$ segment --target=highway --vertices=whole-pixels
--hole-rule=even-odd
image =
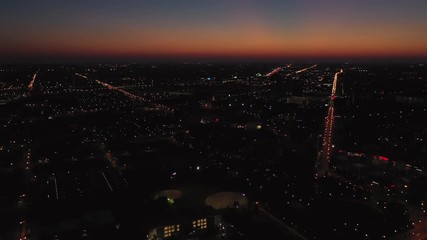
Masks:
[[[329,105],[328,114],[325,120],[325,129],[323,135],[322,147],[319,154],[317,165],[317,177],[321,177],[325,176],[329,169],[329,164],[331,156],[332,150],[332,142],[334,123],[334,100],[336,97],[337,81],[338,83],[339,75],[343,72],[342,68],[339,72],[335,73],[330,97],[330,101]]]
[[[266,74],[266,77],[270,77],[278,73],[285,68],[290,67],[290,63],[289,65],[282,67],[278,67],[274,69],[270,72]],[[290,73],[285,76],[287,77],[292,76],[294,74],[298,74],[309,70],[318,66],[317,65],[316,63],[315,65],[313,65],[309,67],[302,69],[299,70],[293,73]]]
[[[107,88],[108,89],[117,91],[122,93],[126,96],[132,99],[137,100],[143,101],[147,101],[145,98],[135,95],[124,90],[109,84],[98,80],[94,80],[94,81],[103,86]],[[77,73],[74,74],[82,78],[89,79],[87,76]]]
[[[108,89],[112,90],[117,91],[134,100],[145,102],[150,102],[150,101],[140,96],[133,94],[122,89],[96,79],[92,81],[94,81],[99,84],[103,86]],[[162,110],[168,112],[173,112],[173,109],[170,108],[166,106],[159,104],[154,104],[155,108],[159,110]],[[90,80],[87,76],[84,75],[79,73],[75,73],[75,75],[85,79]]]
[[[278,67],[272,70],[272,71],[266,74],[266,77],[270,77],[278,73],[283,69],[287,67]]]
[[[29,84],[28,87],[29,92],[32,92],[34,88],[34,86],[38,73],[40,69],[38,70],[37,71],[33,76],[32,79]]]
[[[317,65],[316,63],[315,65],[302,69],[295,72],[297,74],[307,71],[318,66]]]

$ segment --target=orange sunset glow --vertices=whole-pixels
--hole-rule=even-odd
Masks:
[[[58,22],[46,20],[42,13],[35,10],[37,14],[24,16],[5,28],[7,33],[1,41],[0,52],[12,56],[41,56],[45,55],[66,56],[80,55],[95,56],[161,56],[241,57],[346,57],[427,56],[427,33],[424,29],[426,17],[420,13],[411,13],[392,5],[385,9],[381,5],[365,6],[356,4],[353,13],[350,6],[338,2],[334,5],[322,5],[316,4],[299,6],[294,4],[290,7],[282,4],[277,10],[272,6],[259,9],[260,4],[249,1],[238,1],[232,4],[223,1],[211,8],[196,4],[196,6],[178,5],[174,12],[164,6],[157,6],[153,3],[142,4],[138,7],[156,9],[158,16],[148,11],[139,13],[132,10],[130,14],[117,12],[113,9],[78,11],[82,6],[69,9],[60,9],[66,17]],[[416,3],[406,8],[413,8],[423,3]],[[279,2],[272,1],[279,6]]]

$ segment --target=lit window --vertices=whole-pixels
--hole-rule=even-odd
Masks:
[[[193,221],[193,228],[206,229],[207,227],[207,220],[205,217],[204,219],[200,219],[195,221]]]
[[[177,224],[175,229],[175,225],[171,225],[173,226],[168,226],[164,227],[164,237],[167,238],[171,236],[172,236],[172,235],[175,231],[179,231],[179,224],[178,226]]]

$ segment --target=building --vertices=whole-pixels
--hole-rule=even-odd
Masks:
[[[156,209],[153,208],[153,215],[146,219],[147,228],[147,240],[180,239],[188,239],[221,236],[226,236],[228,224],[223,222],[222,213],[223,210],[234,208],[248,208],[248,200],[244,194],[236,192],[215,192],[207,186],[192,186],[184,188],[185,190],[180,190],[170,189],[157,192],[152,195],[152,199],[160,203]]]

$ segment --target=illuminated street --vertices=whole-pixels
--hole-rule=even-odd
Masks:
[[[282,1],[278,0],[156,1],[40,1],[2,0],[0,11],[0,190],[0,240],[94,240],[98,239],[179,240],[427,240],[427,17],[427,0],[395,1],[386,0],[364,1]]]
[[[329,164],[333,150],[333,140],[334,118],[335,118],[334,113],[335,109],[334,108],[334,101],[336,97],[337,81],[338,83],[339,75],[344,72],[341,69],[339,72],[335,73],[333,82],[332,87],[330,98],[328,113],[327,117],[325,119],[325,129],[323,135],[322,143],[322,147],[319,153],[318,161],[317,166],[317,176],[322,177],[326,175],[329,170]]]
[[[31,81],[28,86],[28,90],[29,92],[33,91],[35,82],[37,77],[37,75],[39,71],[38,69],[37,71],[33,76],[31,80]]]

